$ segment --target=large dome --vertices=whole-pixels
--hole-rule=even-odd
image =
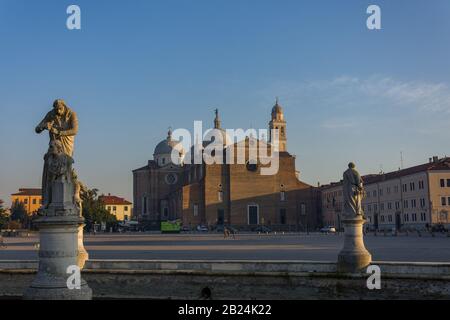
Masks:
[[[159,166],[163,166],[172,163],[177,164],[181,164],[185,155],[185,151],[182,145],[179,141],[172,139],[172,134],[171,130],[170,130],[166,139],[160,142],[156,147],[154,151],[153,157],[155,162],[156,161]],[[177,156],[176,161],[172,158],[172,153],[174,150],[178,152],[178,155],[174,154]]]
[[[171,154],[173,149],[177,150],[181,153],[184,153],[184,149],[179,141],[170,139],[166,139],[162,141],[156,146],[156,147],[154,151],[154,156],[156,155]]]

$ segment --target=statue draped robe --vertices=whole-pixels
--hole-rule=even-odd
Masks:
[[[354,169],[350,168],[344,172],[343,179],[343,191],[344,209],[344,213],[345,217],[350,218],[354,218],[358,216],[363,216],[363,211],[361,205],[362,200],[363,196],[363,182],[361,177],[358,172]]]

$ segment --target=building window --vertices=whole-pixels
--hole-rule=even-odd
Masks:
[[[378,208],[377,204],[374,204],[374,211],[377,212]]]
[[[385,216],[383,215],[381,215],[381,222],[383,222],[384,224],[385,220]]]
[[[111,206],[108,206],[107,209],[110,213],[111,211]]]
[[[28,199],[24,199],[24,204],[28,204]]]
[[[398,202],[395,202],[395,206],[396,210],[399,210],[400,208],[400,202],[396,201]]]
[[[398,189],[399,190],[398,186],[394,186],[394,193],[398,193]]]
[[[403,192],[407,192],[407,184],[403,184],[403,188],[402,186],[403,190],[402,188]]]
[[[35,199],[33,199],[32,202],[33,205],[36,205],[37,204],[37,200]]]
[[[127,221],[129,220],[129,216],[128,215],[124,215],[124,220]]]
[[[441,187],[445,187],[445,179],[440,179],[440,185]]]
[[[450,179],[447,179],[447,187],[450,187]]]
[[[422,198],[420,200],[420,205],[423,209],[425,206],[425,200],[426,199]]]
[[[388,204],[388,210],[391,210],[392,208],[392,204],[390,201]]]
[[[372,210],[372,206],[370,203],[368,206],[368,211],[371,212]]]
[[[404,208],[408,208],[408,201],[406,200],[404,200],[403,206]]]
[[[218,191],[218,201],[221,202],[223,201],[223,192],[222,191]]]
[[[143,214],[147,214],[147,197],[144,196],[142,200],[143,204],[142,209],[143,207]]]
[[[415,189],[415,184],[416,183],[412,182],[410,184],[410,191],[414,191]]]
[[[287,209],[284,208],[280,209],[280,224],[284,225],[285,223],[286,225],[286,210]]]
[[[387,189],[387,194],[390,194],[391,193],[391,189],[392,188],[388,187],[387,187],[386,191]]]
[[[384,203],[381,203],[380,206],[381,211],[384,211],[385,205],[384,207]]]
[[[382,196],[383,194],[383,189],[379,189],[379,196]]]
[[[285,196],[285,192],[283,191],[281,191],[280,194],[280,199],[281,201],[285,201],[286,200]]]
[[[391,222],[392,222],[392,215],[388,215],[388,221]]]
[[[128,211],[128,206],[125,206],[124,209],[124,211]]]
[[[412,199],[411,202],[411,206],[412,208],[416,208],[416,199]]]
[[[376,190],[374,190],[373,193],[373,197],[376,197]]]
[[[305,214],[306,216],[307,208],[305,202],[304,204],[303,202],[300,206],[300,215],[304,216]]]
[[[419,183],[419,189],[424,189],[424,181],[422,180],[420,181],[419,181],[418,185]]]
[[[405,213],[404,216],[404,220],[405,222],[409,222],[409,214]]]
[[[116,206],[113,206],[113,211],[116,211],[117,210]]]
[[[426,213],[423,213],[422,211],[421,216],[421,221],[426,221]]]
[[[415,222],[417,221],[417,217],[416,213],[413,213],[412,216],[412,221]]]
[[[198,204],[194,204],[193,209],[193,214],[194,216],[198,216]]]
[[[446,206],[446,197],[441,197],[441,204],[442,206]]]

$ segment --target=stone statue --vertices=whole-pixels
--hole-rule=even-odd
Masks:
[[[43,204],[39,211],[39,217],[33,222],[39,230],[40,243],[39,252],[39,264],[38,271],[33,281],[24,293],[24,299],[43,300],[92,300],[92,291],[83,279],[79,278],[79,288],[72,290],[68,285],[68,268],[75,266],[83,267],[88,255],[83,245],[83,230],[84,220],[81,214],[81,194],[83,187],[72,167],[73,163],[74,138],[78,130],[78,121],[75,113],[67,107],[63,100],[56,100],[53,105],[53,110],[49,112],[36,128],[36,133],[40,133],[45,130],[49,131],[50,138],[49,147],[44,159],[44,167],[42,179],[42,188]]]
[[[35,130],[38,134],[45,130],[49,130],[50,141],[58,140],[62,143],[63,152],[73,158],[74,143],[75,137],[78,131],[78,121],[76,113],[67,106],[63,100],[59,99],[53,103],[53,110],[50,111],[38,125]]]
[[[74,196],[74,203],[76,207],[79,212],[80,217],[82,217],[82,195],[85,194],[88,189],[87,188],[81,181],[79,181],[76,173],[75,170],[72,170],[72,179],[75,187]]]
[[[44,169],[42,185],[42,194],[43,202],[42,209],[47,209],[52,202],[53,188],[55,181],[66,182],[72,182],[72,169],[73,159],[68,155],[63,152],[63,148],[62,143],[58,140],[54,140],[50,142],[48,151],[44,158]]]
[[[363,181],[360,175],[356,169],[354,163],[349,163],[348,168],[343,175],[343,189],[344,211],[344,215],[348,218],[354,218],[363,217],[363,212],[361,204],[364,194]]]
[[[51,190],[52,186],[51,182],[54,178],[53,173],[49,172],[49,165],[55,166],[56,164],[55,160],[57,157],[59,162],[64,161],[61,153],[72,159],[74,147],[74,138],[78,131],[78,120],[75,112],[68,107],[63,100],[59,99],[54,101],[53,106],[53,110],[48,113],[35,129],[38,134],[45,130],[49,131],[50,140],[48,153],[44,157],[44,165],[42,181],[42,196],[43,204],[42,209],[47,209],[51,201]],[[76,176],[75,172],[71,169],[69,173],[73,172],[72,176]],[[71,159],[71,164],[74,162]],[[76,187],[75,181],[73,181]]]

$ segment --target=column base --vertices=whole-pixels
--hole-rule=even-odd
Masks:
[[[362,228],[365,221],[362,217],[354,217],[356,218],[343,220],[345,233],[344,246],[338,256],[337,270],[341,273],[357,273],[361,272],[370,265],[372,258],[371,254],[367,250],[364,245]]]
[[[66,287],[64,288],[58,288],[30,287],[26,290],[23,296],[23,300],[92,300],[92,290],[85,284],[81,286],[81,289],[75,289],[71,290]]]

